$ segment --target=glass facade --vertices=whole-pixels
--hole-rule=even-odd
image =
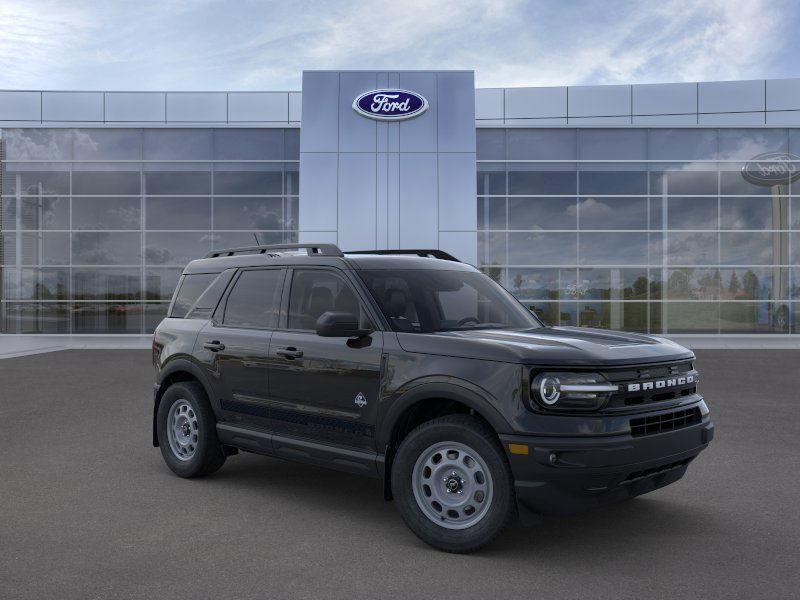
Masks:
[[[788,175],[771,184],[754,183],[742,173],[746,163],[765,153],[781,153],[781,168],[800,170],[800,163],[790,163],[800,152],[800,129],[625,128],[565,129],[479,129],[477,133],[478,265],[550,324],[574,325],[657,333],[800,333],[800,180],[792,183]]]
[[[182,266],[214,249],[259,243],[293,242],[297,240],[299,184],[299,129],[262,129],[214,128],[156,129],[96,129],[3,129],[0,171],[0,333],[149,333],[164,316]]]

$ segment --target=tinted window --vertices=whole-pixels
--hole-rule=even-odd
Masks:
[[[526,329],[540,326],[533,316],[518,303],[501,287],[484,274],[473,272],[434,270],[392,271],[370,271],[358,272],[395,331],[420,333],[474,329],[492,329],[505,328]]]
[[[174,302],[171,315],[173,317],[181,318],[185,317],[189,310],[200,296],[218,276],[217,272],[208,274],[193,274],[184,276],[181,283]]]
[[[223,321],[226,326],[241,327],[271,328],[276,324],[283,273],[280,269],[244,270],[235,283],[227,300]]]
[[[288,329],[314,330],[318,319],[323,313],[331,311],[344,312],[356,315],[359,319],[361,326],[367,328],[369,323],[357,297],[347,282],[340,276],[330,271],[320,270],[297,270],[293,276],[289,304]]]

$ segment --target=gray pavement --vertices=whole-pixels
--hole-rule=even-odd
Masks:
[[[537,528],[508,530],[493,546],[472,557],[443,554],[423,545],[403,524],[391,503],[383,502],[378,481],[247,454],[231,458],[219,473],[207,479],[187,481],[171,475],[150,443],[152,369],[147,350],[75,350],[0,360],[0,598],[188,598],[568,598],[797,598],[800,593],[800,350],[698,350],[702,384],[717,427],[717,438],[679,483],[627,503],[568,518],[550,519]]]

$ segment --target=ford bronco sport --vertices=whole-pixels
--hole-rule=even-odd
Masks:
[[[571,327],[548,327],[491,278],[440,250],[341,252],[336,246],[291,244],[216,251],[186,266],[167,315],[155,331],[152,350],[156,373],[152,438],[170,469],[183,478],[211,474],[237,451],[248,451],[381,478],[386,499],[393,498],[404,521],[415,534],[434,547],[451,552],[471,552],[490,542],[518,515],[524,524],[546,514],[564,514],[637,496],[677,481],[714,436],[690,351],[670,341],[650,336]]]

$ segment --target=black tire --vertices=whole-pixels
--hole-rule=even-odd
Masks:
[[[471,553],[493,541],[516,516],[516,505],[513,478],[508,462],[496,434],[485,422],[471,415],[458,414],[438,418],[424,423],[409,433],[398,448],[391,471],[391,481],[395,503],[405,523],[421,540],[438,549],[453,553]],[[454,442],[468,446],[480,455],[490,474],[493,488],[491,502],[481,520],[464,529],[449,529],[436,523],[424,513],[415,497],[412,479],[415,465],[420,456],[433,445],[443,442]]]
[[[181,477],[190,478],[208,475],[216,471],[224,464],[226,457],[216,431],[216,420],[203,387],[198,382],[175,382],[164,393],[159,404],[157,416],[157,432],[159,445],[164,461],[175,474]],[[187,401],[194,413],[193,418],[196,418],[197,432],[197,442],[192,456],[184,460],[178,457],[171,447],[167,431],[167,422],[171,407],[183,400]]]

